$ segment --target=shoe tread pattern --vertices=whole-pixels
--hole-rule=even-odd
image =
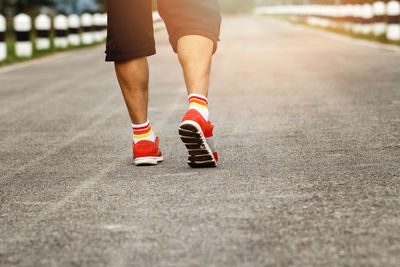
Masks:
[[[182,124],[179,129],[180,138],[185,145],[188,150],[189,155],[188,160],[188,165],[194,168],[211,167],[216,167],[216,163],[213,155],[209,153],[206,148],[203,140],[200,134],[195,126],[190,124]]]

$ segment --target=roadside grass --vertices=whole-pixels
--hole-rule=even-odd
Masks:
[[[308,23],[304,22],[300,22],[301,24],[306,25],[313,28],[324,30],[340,34],[345,35],[352,38],[359,39],[367,40],[381,43],[388,44],[396,45],[400,46],[400,41],[395,41],[389,40],[387,39],[385,34],[379,35],[377,36],[372,33],[368,34],[365,34],[355,33],[351,31],[347,31],[343,26],[333,27],[325,27],[309,25]]]
[[[400,41],[395,41],[389,40],[387,39],[385,34],[384,34],[377,36],[372,33],[371,33],[367,35],[355,33],[351,31],[346,31],[344,27],[339,25],[336,27],[328,27],[316,26],[308,24],[306,20],[301,18],[282,16],[275,16],[265,15],[265,16],[282,20],[288,21],[294,24],[305,25],[305,26],[317,29],[324,30],[344,35],[354,38],[367,40],[382,43],[396,45],[400,46]]]
[[[16,37],[14,33],[10,30],[6,31],[6,35],[7,57],[5,60],[0,62],[0,67],[2,66],[9,65],[15,63],[26,61],[37,58],[39,58],[59,52],[72,50],[81,49],[92,47],[104,44],[104,42],[98,42],[88,45],[73,46],[69,46],[65,48],[56,48],[54,44],[54,34],[55,33],[51,32],[50,39],[50,48],[46,50],[36,50],[36,37],[35,33],[31,33],[31,38],[33,49],[32,57],[17,57],[15,53],[15,47]]]
[[[378,42],[387,44],[391,44],[400,46],[400,41],[395,41],[389,40],[387,39],[385,34],[382,34],[377,36],[372,33],[365,35],[366,34],[361,34],[355,33],[351,31],[347,31],[342,27],[330,27],[326,28],[322,27],[310,26],[320,29],[326,30],[340,34],[341,34],[354,38],[361,39]]]

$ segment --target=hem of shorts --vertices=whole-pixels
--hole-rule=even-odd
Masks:
[[[214,55],[217,50],[218,45],[217,44],[219,40],[219,36],[208,31],[203,30],[199,29],[184,29],[180,31],[172,38],[171,43],[172,47],[174,52],[177,53],[177,44],[179,39],[185,36],[192,35],[200,35],[205,37],[213,41],[214,45],[213,52]]]
[[[150,50],[134,51],[129,52],[117,53],[108,53],[106,50],[106,56],[105,61],[110,62],[118,62],[125,61],[137,58],[145,57],[154,55],[155,53],[156,55],[156,50],[154,49]]]

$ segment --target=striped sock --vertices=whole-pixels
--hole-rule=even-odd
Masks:
[[[150,125],[149,120],[147,120],[147,122],[143,124],[133,124],[132,122],[133,134],[133,139],[135,144],[141,141],[146,140],[150,141],[155,142],[156,138],[154,134]]]
[[[208,120],[209,115],[208,106],[208,101],[206,97],[201,95],[195,94],[190,94],[188,97],[189,105],[189,109],[194,109],[198,111],[203,117],[207,122]]]

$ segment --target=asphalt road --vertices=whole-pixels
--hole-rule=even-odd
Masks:
[[[68,52],[23,64],[0,69],[0,266],[316,266],[398,266],[400,259],[400,54],[327,37],[315,30],[258,17],[228,17],[224,19],[219,51],[214,59],[212,83],[209,97],[211,117],[216,126],[217,144],[221,160],[219,167],[212,169],[191,169],[186,163],[187,153],[176,132],[187,107],[184,83],[178,62],[169,45],[165,31],[156,34],[158,54],[150,58],[151,80],[150,117],[154,131],[160,138],[165,161],[156,167],[134,167],[131,156],[131,129],[120,91],[117,85],[112,64],[103,62],[103,47]]]

